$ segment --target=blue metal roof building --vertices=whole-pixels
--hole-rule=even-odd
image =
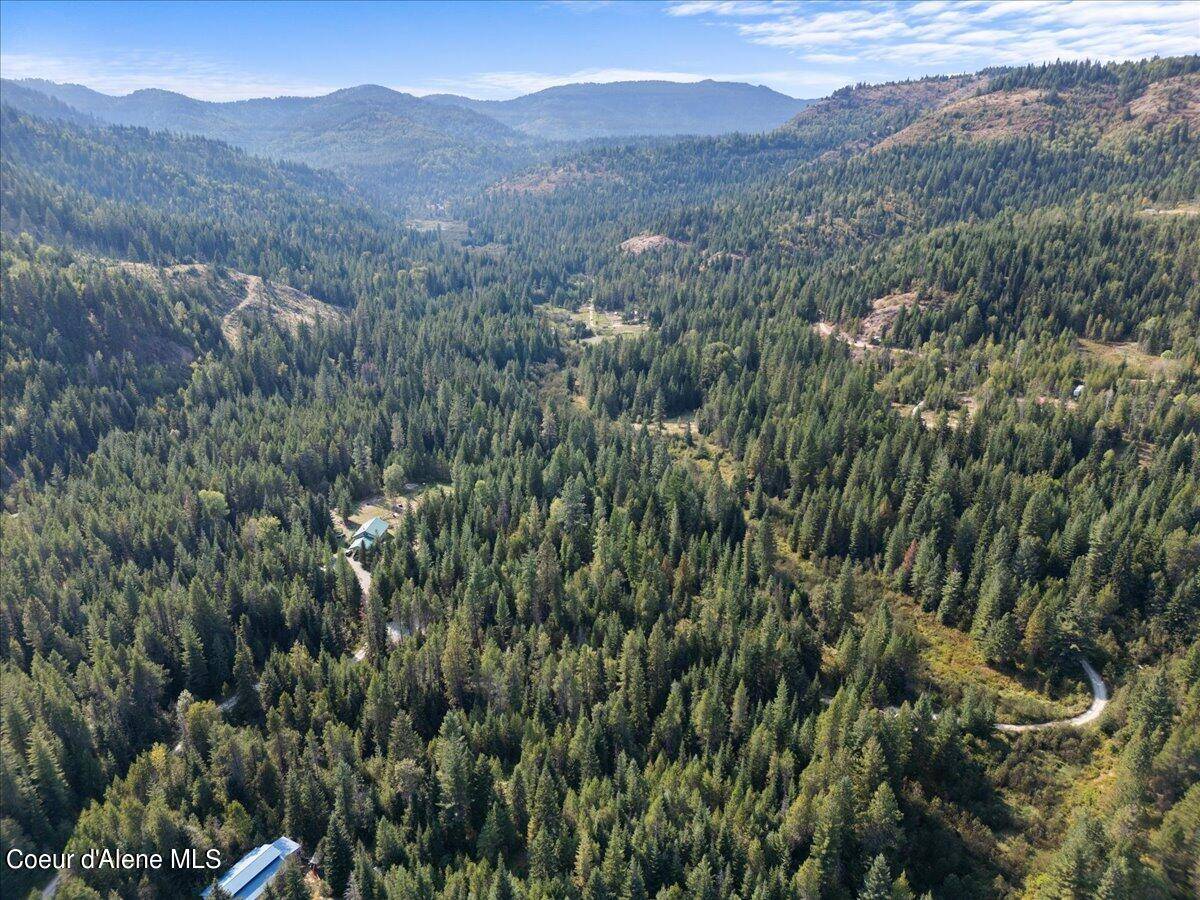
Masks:
[[[221,889],[237,900],[253,900],[261,895],[287,858],[299,850],[301,845],[287,837],[281,837],[271,843],[265,844],[246,854],[217,882]],[[206,899],[213,890],[211,886],[200,893]]]

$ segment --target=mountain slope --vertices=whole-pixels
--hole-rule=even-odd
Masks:
[[[1083,64],[1075,67],[1031,66],[1020,68],[986,70],[978,73],[844,88],[806,107],[779,130],[817,147],[849,153],[902,145],[921,145],[948,138],[973,142],[1026,138],[1045,140],[1067,137],[1088,145],[1119,146],[1140,134],[1165,133],[1180,126],[1194,133],[1200,123],[1200,56],[1186,56],[1140,63],[1103,66]]]
[[[438,197],[455,190],[483,184],[534,159],[532,141],[493,119],[470,110],[425,102],[413,96],[370,84],[317,97],[289,97],[220,103],[206,102],[163,90],[141,90],[118,98],[77,85],[60,85],[44,81],[4,82],[5,102],[33,114],[69,117],[40,98],[50,98],[77,115],[82,113],[106,123],[172,131],[224,141],[256,154],[332,169],[381,201],[391,204]]]
[[[1117,84],[1093,84],[1059,90],[1028,87],[987,89],[971,96],[957,98],[921,116],[918,120],[879,143],[879,150],[893,145],[918,144],[940,136],[976,142],[1030,136],[1050,137],[1073,134],[1105,144],[1119,144],[1139,134],[1145,135],[1183,125],[1194,132],[1200,124],[1200,73],[1192,72],[1159,80],[1126,103],[1122,101]]]
[[[0,228],[11,234],[28,233],[41,242],[62,243],[93,254],[158,264],[197,261],[231,266],[247,273],[281,281],[333,305],[351,306],[355,294],[354,271],[332,262],[334,242],[402,269],[399,256],[409,246],[428,245],[433,239],[408,230],[393,233],[386,217],[368,208],[357,194],[335,175],[296,164],[265,161],[216,141],[116,126],[83,128],[28,116],[6,106],[0,109],[0,128],[4,134],[0,204]]]
[[[523,139],[495,120],[466,109],[427,103],[414,96],[372,84],[339,90],[323,96],[266,98],[228,102],[207,102],[165,90],[145,89],[123,96],[107,95],[79,85],[62,85],[38,79],[4,84],[51,97],[72,108],[109,123],[192,133],[225,141],[257,153],[319,164],[375,163],[401,160],[409,151],[448,141],[523,143]],[[8,101],[22,109],[23,96]]]
[[[808,106],[780,128],[781,132],[800,140],[816,151],[839,149],[859,150],[904,127],[919,117],[959,98],[971,95],[986,83],[986,78],[977,74],[843,88]]]
[[[155,88],[112,97],[83,86],[32,80],[3,82],[4,102],[27,113],[85,124],[90,121],[178,132],[224,141],[255,154],[332,169],[357,187],[362,194],[386,206],[418,206],[442,201],[482,187],[546,159],[551,151],[541,140],[573,140],[641,135],[717,134],[770,131],[806,104],[765,87],[708,81],[692,84],[649,82],[566,85],[504,102],[477,101],[448,95],[420,98],[376,85],[363,85],[316,97],[285,97],[214,103]]]
[[[56,97],[37,89],[34,81],[29,84],[16,82],[8,79],[0,79],[0,101],[4,104],[42,118],[51,118],[82,125],[97,124],[98,120]]]
[[[65,250],[38,245],[27,236],[11,241],[6,234],[0,259],[0,308],[5,326],[0,337],[0,366],[4,372],[0,480],[6,491],[21,474],[40,478],[57,466],[61,472],[91,452],[106,431],[133,426],[140,408],[186,383],[191,362],[217,347],[220,337],[207,292],[173,290],[132,277]]]
[[[452,95],[431,95],[425,100],[483,113],[521,132],[545,139],[570,140],[637,135],[716,135],[737,132],[762,132],[777,127],[811,101],[792,98],[766,87],[733,82],[706,80],[695,83],[644,81],[572,84],[554,87],[506,101],[483,101]]]
[[[165,290],[207,296],[209,310],[220,317],[220,331],[227,343],[236,347],[242,343],[246,332],[269,322],[293,334],[298,333],[302,327],[333,326],[346,320],[346,312],[287,285],[238,271],[196,263],[157,267],[138,262],[120,261],[113,268]]]
[[[1200,159],[1183,123],[1120,148],[1029,133],[979,141],[933,131],[914,143],[873,149],[889,135],[987,90],[1077,91],[1075,67],[1021,79],[1003,74],[848,91],[781,132],[597,147],[564,162],[552,189],[492,191],[456,231],[506,251],[477,255],[340,204],[335,176],[254,159],[217,142],[121,127],[79,128],[4,112],[4,228],[29,232],[12,273],[27,282],[12,359],[25,408],[113,349],[108,329],[132,320],[182,337],[193,307],[156,302],[169,276],[116,279],[153,297],[109,304],[107,272],[76,302],[77,265],[37,241],[92,247],[129,260],[232,266],[356,308],[352,328],[247,335],[232,351],[207,317],[207,347],[177,392],[151,394],[75,462],[58,437],[108,414],[98,397],[51,404],[53,430],[33,428],[0,524],[3,840],[39,852],[122,845],[166,853],[181,841],[229,860],[282,833],[320,856],[323,896],[949,897],[1195,896],[1194,827],[1200,808],[1200,579],[1200,276]],[[210,873],[78,867],[61,878],[70,896],[194,896]],[[994,721],[1029,721],[1047,703],[1067,718],[1087,703],[1075,656],[1081,648],[1115,692],[1102,719],[1084,728],[1005,735]],[[363,560],[370,582],[347,569],[330,522],[377,510],[392,520],[391,536]],[[1132,108],[1151,107],[1174,74],[1117,88]],[[307,895],[303,873],[289,865],[275,886],[289,897]],[[34,884],[7,877],[5,891],[23,896]]]

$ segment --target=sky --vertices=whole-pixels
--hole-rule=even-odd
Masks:
[[[714,0],[664,0],[660,2],[588,2],[584,0],[432,3],[284,2],[63,2],[0,0],[0,73],[7,78],[37,77],[82,84],[114,95],[154,86],[213,101],[285,95],[312,95],[370,82],[421,95],[444,91],[484,99],[503,99],[570,82],[651,79],[694,81],[708,78],[764,84],[796,97],[821,97],[844,85],[977,70],[988,66],[1089,58],[1107,61],[1200,52],[1200,3],[1190,0],[1071,0],[923,0],[919,2],[777,2]]]

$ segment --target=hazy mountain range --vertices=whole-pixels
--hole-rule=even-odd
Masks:
[[[361,85],[316,97],[286,97],[229,102],[202,101],[169,91],[147,89],[116,97],[83,86],[31,79],[3,82],[3,102],[39,116],[175,131],[225,141],[256,154],[334,169],[375,199],[402,205],[433,201],[490,182],[561,152],[558,140],[762,131],[781,125],[806,104],[764,87],[707,81],[693,84],[638,82],[569,85],[506,101],[478,101],[450,95],[422,98],[375,85]]]
[[[506,101],[482,101],[449,94],[429,95],[425,100],[482,113],[526,134],[547,139],[565,140],[636,135],[716,135],[735,132],[762,132],[781,125],[811,102],[790,97],[763,86],[707,80],[695,83],[644,81],[601,84],[587,83],[558,86]]]

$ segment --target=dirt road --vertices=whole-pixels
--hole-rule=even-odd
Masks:
[[[1098,719],[1109,702],[1109,693],[1101,676],[1087,659],[1080,656],[1079,661],[1089,682],[1093,697],[1092,701],[1088,709],[1079,715],[1070,718],[1025,724],[995,723],[995,729],[1007,733],[1019,733],[1061,727],[1079,727],[1092,723]],[[890,706],[882,709],[886,713],[895,715],[901,709],[896,706]],[[828,705],[832,698],[822,697],[821,703]],[[933,717],[938,718],[939,714],[934,712]]]
[[[1085,712],[1070,718],[1030,724],[1014,724],[1000,723],[996,725],[997,730],[1009,733],[1018,733],[1058,727],[1076,727],[1086,725],[1098,719],[1109,702],[1108,690],[1101,676],[1087,659],[1081,656],[1079,661],[1087,677],[1093,696],[1092,703]]]

